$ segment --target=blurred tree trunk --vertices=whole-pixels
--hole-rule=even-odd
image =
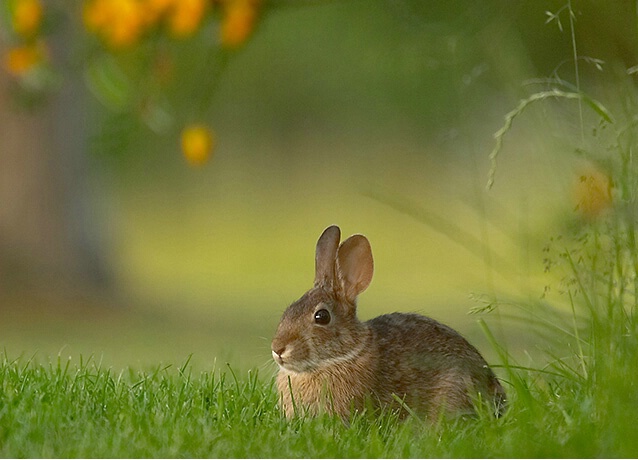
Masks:
[[[70,75],[63,75],[63,84],[43,106],[32,110],[20,108],[9,94],[9,77],[0,71],[0,292],[13,286],[37,286],[58,285],[79,287],[89,284],[100,286],[107,281],[101,249],[97,243],[96,215],[92,214],[91,198],[88,187],[87,166],[88,159],[85,152],[85,101],[82,82]],[[55,60],[64,59],[67,52],[62,36],[52,47]]]

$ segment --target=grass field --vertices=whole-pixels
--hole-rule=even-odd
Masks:
[[[277,396],[271,378],[262,376],[255,370],[240,374],[225,366],[202,373],[193,373],[187,361],[177,366],[166,366],[143,372],[131,369],[115,372],[90,359],[73,362],[62,358],[43,362],[0,356],[0,456],[7,457],[346,457],[634,457],[638,454],[638,441],[634,435],[635,409],[638,405],[635,370],[638,365],[638,345],[634,328],[633,334],[618,340],[596,333],[595,355],[579,370],[567,368],[568,359],[561,359],[545,370],[505,369],[510,408],[500,420],[483,413],[469,420],[458,420],[433,426],[413,417],[401,423],[391,414],[358,414],[346,425],[339,419],[326,416],[310,419],[285,420],[276,409]]]

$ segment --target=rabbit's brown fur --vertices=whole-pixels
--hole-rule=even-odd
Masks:
[[[475,399],[478,395],[493,405],[496,416],[504,409],[505,392],[492,371],[477,350],[454,330],[430,318],[415,314],[391,313],[361,323],[356,316],[356,298],[370,283],[373,270],[372,256],[368,240],[361,235],[354,235],[339,245],[340,229],[333,226],[326,229],[317,242],[315,286],[284,312],[272,344],[272,354],[281,368],[277,378],[281,409],[289,417],[296,412],[316,414],[323,411],[338,414],[346,418],[355,410],[360,410],[370,403],[375,407],[396,408],[405,414],[404,405],[434,421],[441,415],[473,412]]]

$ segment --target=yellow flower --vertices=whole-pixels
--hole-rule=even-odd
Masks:
[[[579,174],[573,189],[574,200],[576,203],[576,209],[582,214],[584,218],[591,220],[600,216],[612,206],[611,180],[609,176],[598,169],[590,167]]]
[[[111,0],[92,0],[84,3],[83,14],[83,21],[86,28],[90,32],[98,34],[108,23],[111,18]]]
[[[181,135],[182,152],[187,161],[194,166],[201,166],[207,162],[211,155],[214,144],[214,135],[208,126],[201,124],[193,124],[184,128]]]
[[[168,19],[168,23],[169,29],[172,35],[177,38],[186,38],[194,34],[199,27],[206,12],[208,0],[179,0],[174,2],[172,10]]]
[[[83,17],[86,28],[101,37],[110,46],[114,48],[123,48],[135,45],[145,30],[145,18],[143,6],[138,0],[92,0],[85,4]]]
[[[11,74],[18,77],[23,76],[36,66],[42,62],[46,56],[46,47],[41,43],[34,43],[14,47],[8,50],[8,51],[4,58],[4,65],[7,71]]]
[[[43,8],[40,0],[14,0],[13,4],[12,25],[16,33],[25,39],[35,36],[39,30],[42,21],[43,13]]]
[[[136,43],[143,31],[144,21],[143,11],[137,1],[133,0],[114,0],[117,4],[117,12],[114,17],[114,21],[108,29],[106,36],[108,43],[116,48],[130,46]]]
[[[156,24],[159,20],[165,16],[175,4],[179,3],[180,0],[143,0],[143,9],[146,23],[151,26]]]
[[[229,48],[236,48],[242,45],[248,38],[254,29],[257,17],[259,6],[259,0],[227,0],[224,4],[224,14],[221,25],[220,38],[222,46]]]

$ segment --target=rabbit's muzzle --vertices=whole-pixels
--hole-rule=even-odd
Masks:
[[[280,367],[284,367],[284,359],[282,356],[285,352],[285,346],[283,349],[277,350],[272,350],[272,356],[274,360]]]
[[[304,347],[292,346],[292,344],[280,345],[274,342],[271,352],[274,360],[282,371],[293,373],[309,372],[314,369],[316,363],[306,357],[304,352],[303,357],[299,356],[299,350]]]

